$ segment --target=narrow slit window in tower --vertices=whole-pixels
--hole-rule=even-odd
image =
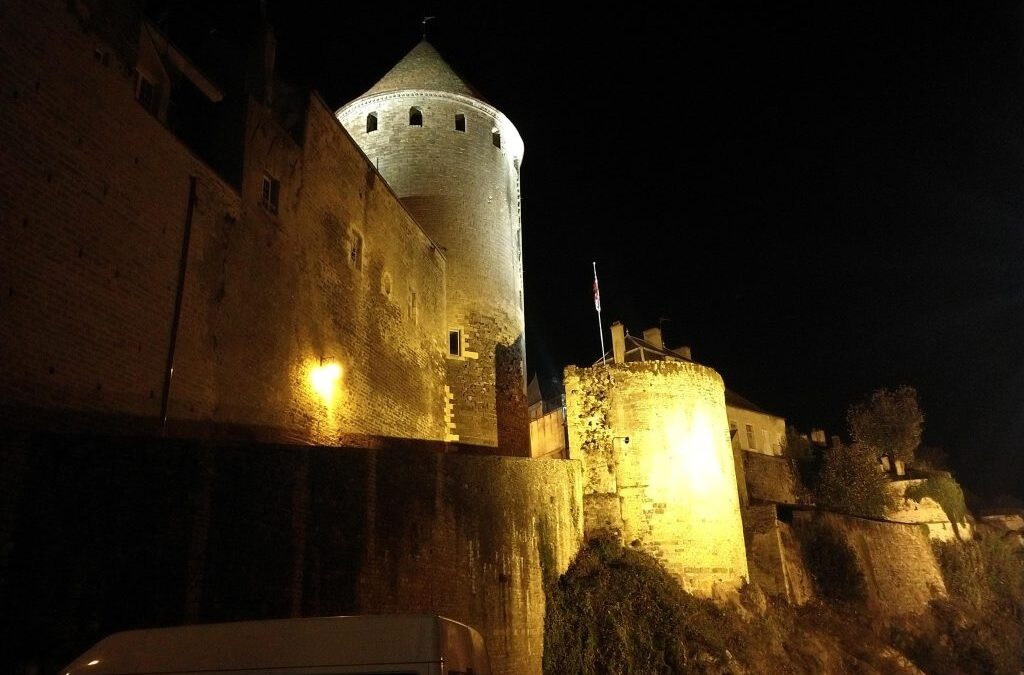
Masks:
[[[464,114],[455,114],[455,130],[459,132],[466,132],[466,119]]]
[[[423,118],[422,111],[417,107],[411,107],[409,111],[409,126],[423,126]]]
[[[745,426],[746,436],[749,450],[756,450],[756,449],[753,425],[747,424]]]
[[[378,118],[376,112],[372,112],[367,115],[366,122],[366,132],[368,133],[376,131],[378,127]]]
[[[457,329],[449,329],[449,354],[453,356],[462,356],[462,345],[461,330]]]
[[[501,148],[501,137],[500,132],[496,130],[492,130],[492,141],[493,145],[497,148]]]

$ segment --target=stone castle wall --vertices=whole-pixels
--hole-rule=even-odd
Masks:
[[[797,504],[807,500],[808,491],[804,486],[795,460],[788,458],[771,456],[754,451],[741,451],[748,496],[751,502],[768,502],[784,504]]]
[[[748,574],[722,379],[714,370],[694,363],[652,361],[585,368],[568,367],[565,372],[570,457],[583,460],[585,525],[588,535],[609,531],[618,532],[626,545],[634,545],[654,555],[689,591],[709,596],[715,590],[737,589]]]
[[[499,447],[506,454],[529,455],[525,392],[525,351],[519,173],[523,147],[511,124],[496,109],[466,96],[411,90],[360,98],[337,112],[341,122],[429,235],[444,249],[447,260],[447,328],[462,331],[463,354],[447,358],[448,384],[453,392],[453,434],[462,442]],[[409,110],[414,105],[422,112],[422,125],[409,125]],[[377,130],[367,132],[366,117],[373,112],[377,117]],[[465,131],[455,130],[456,114],[465,115]],[[492,132],[497,128],[502,135],[502,148],[494,146]]]
[[[934,554],[926,527],[919,524],[907,524],[870,520],[835,513],[806,511],[795,513],[793,527],[797,531],[810,520],[816,519],[841,532],[853,550],[866,582],[869,608],[881,615],[920,614],[932,599],[945,596],[946,590],[940,568]]]
[[[35,434],[0,439],[0,640],[8,648],[4,661],[15,667],[36,662],[42,672],[53,672],[111,631],[197,622],[388,612],[435,612],[475,626],[484,635],[494,674],[507,675],[541,672],[546,586],[564,572],[582,540],[581,481],[578,463],[430,453],[422,450],[374,450]]]
[[[75,14],[65,2],[12,0],[0,8],[0,89],[6,103],[0,108],[0,380],[0,422],[37,429],[76,417],[75,427],[149,431],[158,428],[192,176],[196,186],[185,284],[169,405],[169,430],[190,436],[211,433],[295,442],[335,443],[345,433],[443,440],[445,436],[445,261],[318,97],[308,100],[302,146],[280,127],[271,111],[253,103],[234,132],[246,151],[238,186],[228,185],[134,99],[133,45],[138,43],[138,26],[112,45],[104,23],[88,18],[84,2]],[[343,375],[328,400],[310,387],[310,373],[322,360],[340,365]],[[280,181],[279,210],[273,215],[258,203],[264,172]],[[352,247],[361,242],[360,260],[352,260]]]

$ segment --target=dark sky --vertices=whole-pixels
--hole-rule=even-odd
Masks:
[[[962,483],[982,495],[1024,492],[1024,51],[1024,7],[1019,3],[794,3],[744,10],[708,3],[654,11],[645,2],[605,12],[588,2],[571,13],[556,3],[526,6],[471,2],[306,3],[269,0],[282,77],[317,89],[335,107],[364,92],[418,42],[423,12],[438,17],[429,25],[429,39],[455,69],[516,124],[526,143],[522,179],[529,370],[549,381],[567,364],[590,364],[600,353],[591,289],[591,261],[598,262],[605,326],[618,318],[634,333],[661,322],[669,345],[691,344],[695,359],[719,370],[729,387],[803,428],[818,426],[845,436],[844,409],[876,388],[914,385],[926,414],[925,443],[946,447]]]

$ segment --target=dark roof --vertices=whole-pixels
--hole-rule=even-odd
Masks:
[[[483,100],[478,93],[461,78],[444,60],[432,45],[424,40],[418,44],[371,88],[363,94],[361,98],[387,92],[414,89],[437,91],[458,94]]]
[[[763,414],[772,415],[770,413],[736,393],[727,388],[725,394],[725,400],[727,406],[739,408]]]
[[[667,349],[658,347],[640,338],[625,334],[625,350],[624,361],[629,362],[654,361],[691,361],[679,354]],[[604,362],[614,360],[613,351],[609,350],[605,354],[603,359],[598,359],[593,365],[598,365]]]

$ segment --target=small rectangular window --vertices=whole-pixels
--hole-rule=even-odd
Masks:
[[[268,174],[264,174],[262,180],[262,184],[260,200],[260,205],[270,212],[275,214],[278,212],[280,183]]]
[[[455,114],[455,130],[459,132],[466,132],[466,119],[464,114]]]
[[[501,148],[501,137],[499,131],[492,131],[492,144],[497,148]]]
[[[748,446],[749,449],[756,449],[754,433],[754,427],[750,424],[746,424],[745,427],[746,434]]]
[[[136,98],[143,107],[151,114],[155,116],[158,115],[160,106],[160,95],[159,86],[141,73],[137,73]]]
[[[461,330],[455,329],[451,329],[449,332],[449,354],[453,356],[462,356],[462,349]]]

